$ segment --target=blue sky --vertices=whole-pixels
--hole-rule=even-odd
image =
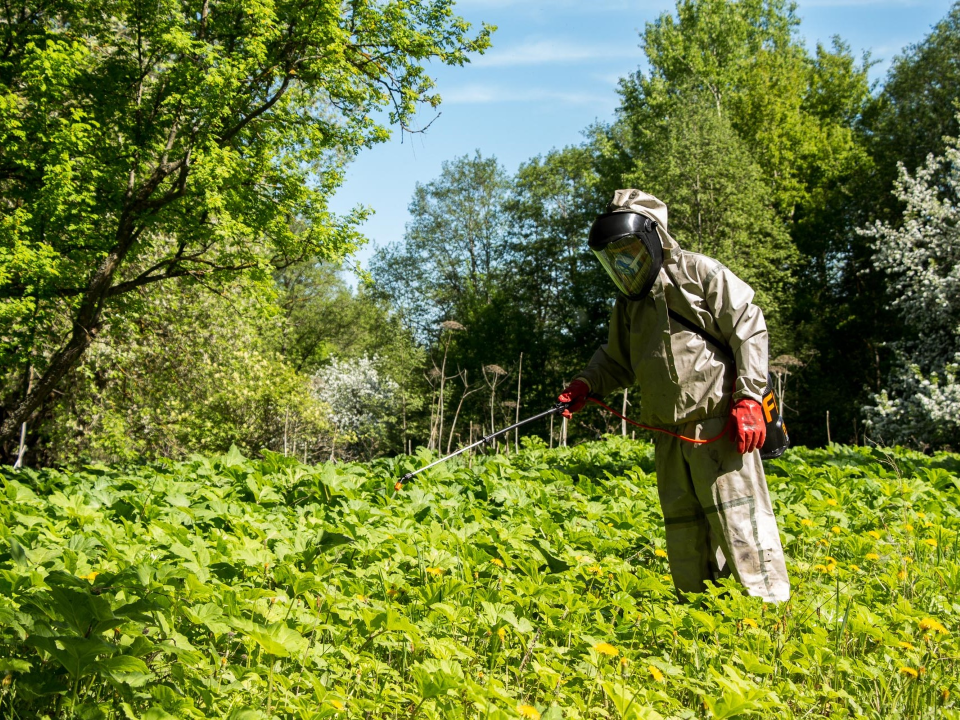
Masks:
[[[524,161],[549,150],[581,142],[581,131],[595,121],[610,121],[618,104],[617,79],[637,69],[644,61],[638,38],[646,22],[675,7],[673,0],[551,0],[459,0],[457,12],[478,27],[482,21],[497,26],[492,48],[464,68],[430,67],[443,100],[439,115],[424,134],[402,136],[397,130],[390,141],[362,152],[348,169],[346,181],[331,203],[334,210],[342,213],[359,204],[371,206],[376,214],[361,228],[370,241],[356,256],[365,267],[374,249],[402,239],[408,218],[407,208],[417,182],[426,183],[439,175],[442,161],[479,151],[485,156],[495,155],[511,174]],[[840,35],[858,57],[867,50],[878,63],[871,72],[871,78],[881,82],[892,58],[906,46],[920,41],[951,7],[949,0],[800,0],[800,34],[811,47]],[[434,118],[437,111],[426,111],[419,119],[422,124]]]

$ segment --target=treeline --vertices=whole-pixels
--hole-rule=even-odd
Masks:
[[[0,197],[4,199],[0,269],[0,362],[3,372],[3,454],[36,464],[180,456],[238,445],[250,451],[265,447],[313,460],[378,456],[423,446],[444,451],[548,405],[605,338],[613,287],[585,245],[587,228],[618,187],[639,187],[669,204],[671,233],[685,248],[718,258],[752,285],[770,324],[772,369],[783,385],[787,420],[795,442],[899,442],[926,448],[960,445],[960,176],[956,143],[960,89],[960,2],[922,41],[898,55],[878,90],[868,82],[869,57],[856,58],[841,40],[807,49],[791,4],[782,0],[679,0],[675,10],[648,24],[641,37],[649,68],[622,79],[615,121],[586,128],[583,142],[528,160],[512,175],[483,151],[446,162],[439,177],[416,188],[404,242],[378,252],[366,279],[351,291],[339,268],[356,243],[355,218],[332,218],[324,203],[340,182],[343,156],[384,137],[367,110],[398,100],[396,122],[407,123],[415,100],[433,102],[420,62],[433,56],[455,64],[487,46],[486,28],[473,39],[449,12],[414,11],[390,21],[358,6],[335,19],[346,53],[303,76],[321,28],[302,27],[303,46],[292,48],[271,35],[270,25],[216,25],[225,38],[262,33],[264,51],[210,41],[211,21],[184,10],[184,36],[234,59],[233,105],[187,89],[220,70],[170,50],[169,63],[143,69],[129,38],[85,18],[88,30],[115,49],[103,57],[48,37],[44,55],[15,32],[2,75],[6,95],[0,113],[9,143],[0,150]],[[597,412],[580,413],[566,430],[571,441],[620,428]],[[361,46],[355,32],[366,32],[394,63],[381,74],[348,48]],[[41,124],[53,105],[74,119],[57,135]],[[164,110],[146,131],[138,93]],[[160,17],[140,29],[168,43]],[[40,60],[59,90],[38,89]],[[105,285],[96,281],[118,250],[122,258]],[[134,237],[124,250],[116,240],[126,221]],[[126,76],[115,71],[118,56],[130,60]],[[256,74],[286,68],[268,83]],[[561,428],[538,428],[558,442]],[[643,403],[637,388],[629,390],[630,404]],[[403,23],[428,41],[412,42]],[[183,78],[165,74],[184,62]],[[189,115],[197,130],[180,132]]]
[[[372,267],[377,286],[429,350],[434,417],[463,400],[475,422],[490,412],[489,367],[504,368],[499,423],[514,417],[515,387],[521,381],[523,402],[532,409],[546,407],[603,340],[614,289],[585,245],[588,227],[617,188],[638,187],[663,199],[670,209],[670,231],[684,248],[717,258],[754,286],[771,330],[771,368],[785,395],[788,424],[795,442],[817,445],[828,441],[904,443],[924,448],[960,445],[960,386],[956,385],[960,346],[960,284],[955,141],[960,83],[960,5],[955,5],[926,39],[897,56],[879,92],[870,91],[870,57],[856,58],[839,38],[808,51],[789,2],[679,1],[675,10],[648,24],[641,38],[649,68],[621,80],[616,121],[586,129],[586,142],[531,159],[511,177],[491,156],[463,157],[447,162],[438,178],[417,188],[405,240],[381,253]],[[612,429],[611,420],[595,412],[579,414],[570,433],[584,437]],[[642,404],[642,396],[631,390],[627,399]]]

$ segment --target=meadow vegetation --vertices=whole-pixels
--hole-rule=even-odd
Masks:
[[[360,464],[307,465],[269,451],[258,461],[237,452],[145,466],[87,466],[72,472],[4,469],[0,478],[0,718],[307,720],[317,718],[696,718],[763,717],[957,718],[960,687],[960,456],[837,446],[819,450],[795,449],[766,465],[795,592],[789,602],[774,606],[746,596],[730,581],[678,604],[669,577],[649,442],[614,438],[551,450],[534,437],[515,454],[482,456],[437,467],[395,494],[394,480],[430,459],[428,452]]]

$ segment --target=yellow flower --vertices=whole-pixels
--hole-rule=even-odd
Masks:
[[[343,702],[339,700],[331,700],[330,703],[336,710],[340,711],[344,710],[345,706]]]
[[[92,583],[100,573],[96,571],[93,571],[88,574],[83,576],[79,576],[80,579],[86,580]]]
[[[505,567],[503,561],[498,558],[493,558],[490,562],[494,565],[498,567],[503,568]]]
[[[942,634],[949,634],[944,625],[932,618],[923,618],[919,624],[920,629],[925,632],[932,631]]]
[[[828,564],[829,565],[818,564],[814,566],[814,570],[818,571],[818,572],[830,574],[836,569],[836,565],[832,563]]]
[[[663,673],[654,665],[648,666],[648,671],[653,679],[657,682],[661,683],[665,683],[665,677]]]
[[[829,506],[837,506],[837,504],[838,504],[836,500],[832,498],[828,498],[826,502]]]
[[[801,525],[806,527],[810,527],[814,525],[813,521],[807,518],[803,518],[800,522]]]
[[[442,568],[434,567],[426,567],[425,572],[431,575],[436,577],[441,575],[445,572]]]
[[[365,604],[368,600],[368,598],[367,597],[361,594],[360,595],[356,595],[356,599],[360,602]]]
[[[943,702],[945,702],[949,699],[950,695],[950,690],[947,688],[942,688],[941,691],[941,698]]]
[[[755,628],[758,628],[758,624],[754,619],[750,618],[745,618],[741,621],[743,625]]]
[[[825,556],[824,560],[829,564],[836,564],[837,560],[831,556]]]
[[[925,513],[922,512],[918,512],[916,516],[922,519],[926,517]]]
[[[918,673],[915,669],[908,667],[904,666],[899,669],[899,672],[904,675],[909,677],[914,678],[918,677]]]
[[[498,638],[502,641],[504,640],[506,635],[506,631],[505,627],[501,626],[497,631],[497,634]]]
[[[904,529],[908,532],[913,532],[914,528],[913,525],[909,524],[907,524]]]
[[[924,540],[924,543],[931,547],[935,547],[934,548],[938,546],[937,540],[932,538],[928,538]]]
[[[541,716],[540,712],[534,707],[530,705],[522,704],[517,707],[517,712],[524,718],[531,720],[539,720]]]
[[[868,553],[865,555],[865,559],[869,561],[875,561],[880,559],[879,555],[875,553]]]
[[[867,534],[876,540],[880,540],[881,539],[881,535],[878,531],[872,530],[867,532]]]
[[[841,528],[838,526],[834,526],[831,528],[831,532],[836,535],[839,535],[841,532]]]
[[[856,564],[852,564],[849,566],[852,571],[859,572],[861,568],[857,565]]]
[[[926,528],[930,528],[934,526],[934,523],[930,522],[931,521],[927,521],[924,523],[924,527]]]
[[[620,660],[621,667],[625,668],[628,665],[628,661],[626,657],[621,657]]]
[[[601,642],[594,645],[593,649],[597,652],[604,655],[615,657],[619,655],[619,650],[612,645],[606,642]]]
[[[602,573],[602,568],[598,565],[594,565],[586,568],[586,572],[597,575]]]
[[[910,643],[903,641],[899,641],[898,646],[903,649],[910,650],[915,650],[914,646]]]
[[[909,564],[913,563],[914,562],[913,558],[908,556],[904,556],[903,559],[904,563]]]
[[[657,548],[654,553],[656,557],[665,558],[667,557],[667,553],[664,549]]]
[[[905,570],[901,570],[897,575],[898,579],[902,581],[907,579],[908,575],[908,574]]]

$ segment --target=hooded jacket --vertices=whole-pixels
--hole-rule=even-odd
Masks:
[[[618,296],[611,316],[608,342],[600,347],[579,377],[601,396],[638,382],[641,396],[640,422],[659,427],[674,427],[711,418],[725,418],[729,413],[732,401],[747,397],[760,402],[766,386],[768,363],[768,333],[761,309],[752,303],[755,291],[718,261],[700,254],[682,250],[667,231],[667,206],[658,199],[638,190],[618,190],[608,211],[637,211],[655,220],[664,253],[663,265],[648,297],[635,301]],[[733,352],[733,361],[723,351],[669,317],[668,308],[716,338],[724,341]]]

